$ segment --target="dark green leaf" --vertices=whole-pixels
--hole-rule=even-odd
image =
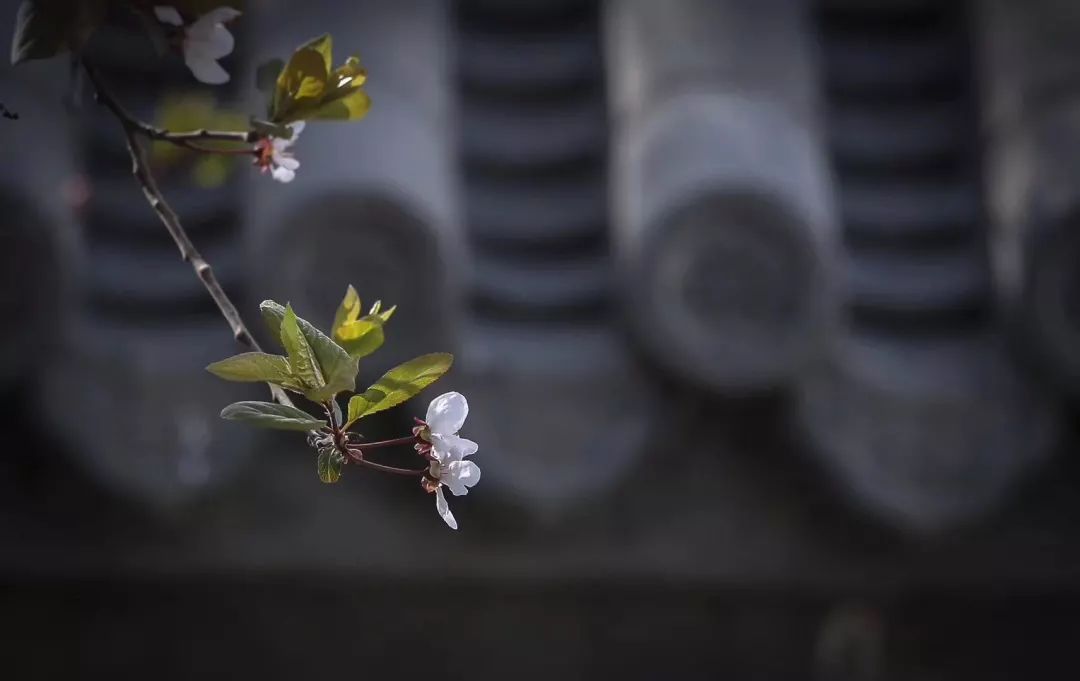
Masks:
[[[358,368],[356,358],[350,356],[347,351],[304,319],[297,317],[297,323],[317,359],[324,381],[324,385],[311,390],[304,395],[316,402],[323,402],[339,392],[355,390],[355,379]],[[276,302],[267,300],[260,305],[260,310],[265,321],[272,330],[276,328],[281,329],[286,310]],[[275,337],[279,337],[279,333],[275,333]]]
[[[229,405],[222,410],[221,417],[230,420],[246,422],[261,427],[286,430],[301,431],[312,430],[327,426],[326,422],[316,418],[297,408],[269,402],[245,401]]]
[[[319,451],[317,463],[318,475],[320,480],[325,483],[335,483],[340,479],[343,465],[345,461],[344,456],[334,447],[328,447]]]
[[[447,353],[432,353],[415,358],[390,370],[363,393],[352,397],[348,406],[348,424],[360,418],[391,408],[408,400],[446,373],[452,364],[453,356]]]

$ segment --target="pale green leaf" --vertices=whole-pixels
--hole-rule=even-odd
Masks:
[[[412,359],[390,370],[364,392],[351,398],[348,407],[348,424],[360,418],[389,409],[402,403],[413,397],[448,371],[453,361],[453,356],[447,353],[432,353]]]
[[[289,364],[285,357],[259,352],[250,352],[241,354],[213,363],[206,368],[209,372],[225,380],[240,382],[264,382],[282,385],[292,385],[296,383],[289,369]]]
[[[246,401],[231,404],[224,408],[220,414],[223,419],[245,422],[261,427],[284,430],[303,431],[313,430],[327,426],[326,422],[316,418],[298,408],[270,402]]]
[[[334,339],[353,357],[358,359],[368,356],[377,350],[384,342],[383,322],[381,318],[375,317],[365,317],[346,324],[339,328]]]
[[[361,300],[357,292],[353,286],[349,285],[342,301],[339,305],[331,328],[331,336],[337,340],[337,332],[340,327],[348,322],[352,322],[358,319],[362,310],[362,305]]]

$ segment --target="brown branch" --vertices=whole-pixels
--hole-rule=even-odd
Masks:
[[[184,229],[177,215],[165,199],[149,167],[144,146],[139,136],[170,141],[198,139],[222,139],[211,135],[241,135],[241,139],[229,138],[235,141],[246,141],[249,133],[213,133],[209,131],[197,131],[190,133],[167,133],[141,122],[128,112],[112,95],[92,66],[84,62],[84,67],[95,92],[96,99],[113,113],[120,123],[124,133],[132,163],[133,174],[149,204],[156,213],[179,249],[182,259],[191,265],[196,275],[207,290],[231,329],[236,340],[254,351],[261,351],[261,347],[244,323],[240,314],[218,281],[209,263],[201,256]],[[271,392],[275,400],[284,405],[295,406],[281,387],[270,384]]]

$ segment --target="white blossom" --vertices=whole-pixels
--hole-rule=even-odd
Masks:
[[[427,475],[439,484],[435,491],[437,512],[452,529],[457,529],[457,522],[450,510],[443,491],[444,485],[455,496],[463,496],[480,480],[480,469],[474,462],[464,460],[478,450],[477,443],[457,435],[468,415],[468,403],[464,396],[456,392],[450,392],[439,396],[430,403],[425,420],[431,445],[432,459]]]
[[[292,132],[292,136],[288,139],[272,137],[260,141],[256,147],[257,157],[256,162],[264,171],[269,171],[274,179],[284,183],[292,182],[301,163],[288,150],[295,142],[305,126],[304,121],[297,121],[288,126]]]
[[[210,84],[222,84],[230,81],[230,76],[217,61],[233,52],[235,40],[224,24],[240,16],[242,12],[229,7],[218,7],[201,16],[186,27],[180,14],[173,6],[156,6],[154,10],[157,19],[164,23],[183,28],[182,50],[186,64],[198,80]]]

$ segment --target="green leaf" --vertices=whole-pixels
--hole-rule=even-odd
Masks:
[[[313,119],[338,120],[356,120],[366,115],[371,105],[370,97],[361,89],[366,80],[366,73],[360,65],[359,59],[354,56],[348,58],[342,66],[334,70],[329,76],[327,90],[321,99],[318,108],[307,117]]]
[[[256,86],[259,91],[269,93],[274,90],[277,80],[283,70],[285,65],[284,61],[278,58],[273,58],[259,65],[256,71]]]
[[[240,382],[266,382],[291,387],[300,387],[294,376],[290,373],[289,363],[285,357],[259,352],[250,352],[237,355],[214,363],[206,367],[209,372],[225,380]]]
[[[328,447],[321,450],[318,455],[317,465],[318,475],[320,480],[325,483],[335,483],[340,479],[343,465],[345,461],[344,457],[336,447]]]
[[[360,317],[362,306],[361,301],[354,288],[350,285],[336,313],[331,334],[333,340],[343,347],[352,357],[359,359],[372,354],[383,344],[385,339],[382,327],[394,312],[396,306],[380,313],[381,301],[376,301],[368,315]]]
[[[297,323],[313,352],[324,379],[324,386],[310,386],[305,396],[313,401],[322,402],[341,392],[355,390],[355,379],[358,369],[357,358],[351,356],[343,347],[332,340],[307,321],[297,317]],[[286,309],[276,302],[268,300],[260,304],[260,311],[265,321],[272,331],[276,328],[275,337],[281,338]],[[298,374],[294,367],[293,373]]]
[[[245,422],[261,427],[284,430],[303,431],[313,430],[327,426],[326,422],[316,418],[298,408],[269,402],[245,401],[231,404],[224,408],[221,413],[222,419]]]
[[[294,375],[298,377],[304,387],[308,389],[314,389],[323,388],[326,384],[321,368],[309,341],[300,329],[297,316],[290,306],[286,306],[284,318],[281,327],[281,339],[288,355],[289,365]]]
[[[331,328],[331,336],[336,338],[338,329],[344,324],[355,321],[359,318],[362,308],[362,304],[359,295],[353,286],[349,285],[342,301],[339,305]]]
[[[275,341],[284,348],[281,338],[281,328],[285,313],[285,308],[275,301],[269,300],[264,300],[260,305],[260,314],[263,320]]]
[[[370,99],[362,87],[366,80],[366,74],[356,57],[349,57],[342,66],[332,70],[332,37],[328,34],[310,41],[296,50],[278,76],[269,112],[269,119],[276,123],[288,123],[303,119],[344,120],[356,120],[366,115],[371,105]]]
[[[350,91],[342,95],[332,92],[324,96],[320,106],[304,118],[312,120],[328,120],[349,121],[358,120],[366,116],[371,107],[371,99],[367,93],[357,86]]]
[[[360,359],[370,355],[383,345],[385,339],[382,320],[378,318],[365,318],[341,326],[335,335],[335,339],[353,358]]]
[[[390,370],[364,392],[351,398],[348,405],[348,424],[352,423],[358,419],[391,408],[408,400],[446,373],[452,365],[453,356],[447,353],[432,353],[412,359]]]
[[[269,114],[270,121],[277,123],[287,123],[306,118],[305,113],[317,108],[327,88],[330,74],[332,39],[327,33],[297,48],[278,76]]]

